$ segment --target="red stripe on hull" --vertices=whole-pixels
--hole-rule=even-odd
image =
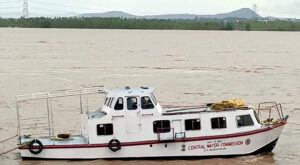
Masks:
[[[256,134],[268,131],[286,124],[286,122],[282,122],[278,124],[273,126],[274,127],[269,127],[257,130],[247,132],[231,134],[223,135],[208,136],[198,137],[187,138],[182,140],[177,140],[171,142],[176,142],[195,141],[209,140],[216,139],[230,138],[244,136],[255,134]],[[87,148],[104,147],[108,147],[108,144],[106,143],[104,144],[85,144],[65,145],[46,145],[45,144],[44,149],[50,149],[69,148]],[[144,145],[161,143],[165,143],[158,140],[151,140],[149,141],[145,141],[131,142],[127,142],[121,143],[121,146],[129,146]],[[19,147],[19,149],[28,149],[28,146],[21,146],[23,147]]]

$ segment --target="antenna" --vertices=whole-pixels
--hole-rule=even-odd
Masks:
[[[28,5],[28,1],[27,0],[23,0],[23,16],[24,18],[28,18],[29,16]]]

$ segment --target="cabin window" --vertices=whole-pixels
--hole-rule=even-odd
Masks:
[[[121,97],[119,97],[116,102],[115,106],[114,107],[115,110],[123,110],[124,105],[123,102],[123,98]]]
[[[98,124],[97,127],[97,135],[113,135],[113,125],[111,124]]]
[[[158,121],[154,121],[153,124],[153,129],[154,133],[161,133],[170,132],[170,121],[168,120],[160,120]]]
[[[136,110],[137,108],[137,97],[128,97],[127,100],[127,109],[130,110]]]
[[[150,95],[150,96],[154,103],[154,105],[157,105],[157,101],[156,98],[152,92]]]
[[[253,121],[250,115],[248,114],[249,115],[245,115],[237,116],[237,123],[238,127],[249,126],[250,126],[254,125]]]
[[[154,107],[154,106],[150,98],[151,97],[145,96],[143,97],[141,97],[141,105],[142,109],[153,109]]]
[[[201,119],[188,119],[186,120],[185,121],[185,130],[200,130],[201,129],[200,120]]]
[[[216,118],[211,118],[211,123],[212,129],[215,129],[226,128],[226,118],[224,117],[220,117]]]

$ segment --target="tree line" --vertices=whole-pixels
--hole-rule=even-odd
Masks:
[[[172,19],[168,20],[152,19],[137,19],[115,18],[78,18],[72,17],[68,18],[64,17],[58,18],[50,18],[41,17],[37,18],[26,18],[12,19],[14,18],[6,19],[0,18],[0,27],[9,27],[32,28],[66,28],[101,29],[163,29],[186,30],[228,30],[267,31],[300,31],[300,22],[282,21],[272,21],[268,22],[253,20],[247,20],[237,21],[234,19],[230,20],[200,20],[196,19],[194,20],[176,20]]]

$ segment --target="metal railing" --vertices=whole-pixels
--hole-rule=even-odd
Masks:
[[[160,141],[174,141],[175,137],[175,135],[174,128],[164,127],[166,128],[157,128],[157,132],[156,130],[157,136],[157,140]],[[172,135],[173,136],[167,136],[167,138],[163,138],[162,139],[161,134],[167,134],[169,135],[170,134],[170,130]]]
[[[257,112],[259,116],[260,114],[261,116],[260,112],[265,110],[268,111],[268,117],[266,121],[267,121],[267,125],[270,126],[271,122],[271,114],[274,109],[277,110],[277,111],[279,118],[280,121],[284,121],[284,116],[282,108],[282,105],[280,103],[272,102],[262,102],[260,103],[259,103]]]
[[[16,96],[17,121],[17,128],[18,126],[17,134],[19,137],[19,142],[21,145],[21,136],[26,135],[24,133],[26,129],[30,129],[30,126],[35,126],[39,128],[46,129],[47,129],[47,133],[44,131],[39,133],[29,134],[32,135],[36,135],[53,137],[54,135],[52,107],[52,99],[56,98],[74,96],[79,96],[80,102],[80,112],[82,115],[83,111],[82,95],[97,94],[101,94],[105,93],[104,86],[100,85],[101,86],[85,86],[75,89],[66,89],[49,92],[36,93]],[[45,115],[39,116],[33,116],[25,118],[21,116],[20,111],[20,104],[23,103],[33,101],[35,100],[45,100],[46,102],[46,106],[47,110]],[[23,135],[22,133],[21,131],[23,131]],[[35,120],[34,122],[32,121]]]
[[[175,140],[178,139],[184,140],[186,137],[186,132],[176,132],[175,135]],[[182,136],[179,136],[180,135]]]
[[[186,138],[186,133],[184,132],[175,132],[175,129],[174,128],[170,128],[166,127],[167,128],[157,128],[157,140],[160,141],[167,142],[174,141],[178,139],[183,140]],[[162,138],[161,135],[162,134],[166,134],[166,138]],[[180,135],[182,136],[179,136]]]
[[[20,95],[16,96],[16,100],[17,102],[21,102],[33,100],[38,100],[43,99],[54,98],[71,96],[82,95],[98,93],[105,93],[103,89],[103,86],[93,86],[89,87],[83,87],[76,89],[65,89],[49,92],[36,93],[24,95]]]

